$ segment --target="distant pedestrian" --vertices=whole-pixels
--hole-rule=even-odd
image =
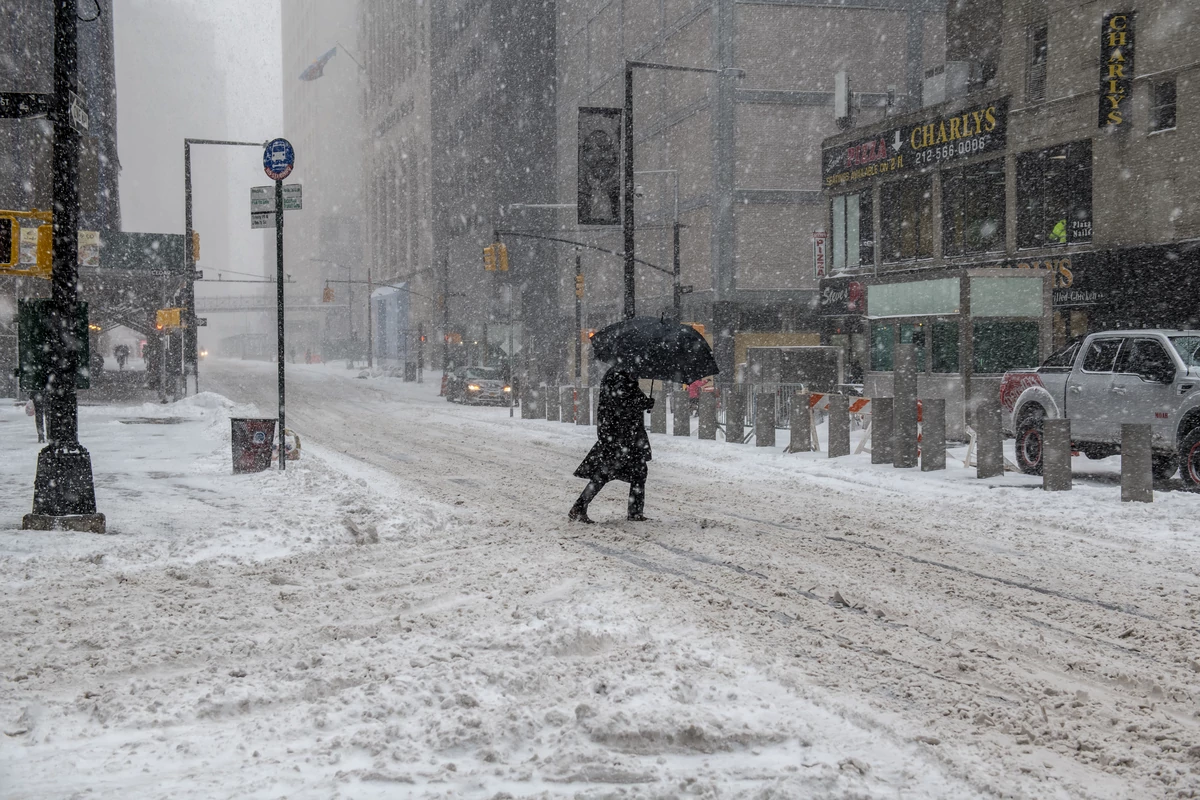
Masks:
[[[293,345],[290,349],[290,361],[294,364],[296,360],[296,349]]]
[[[313,364],[313,357],[311,349],[306,349],[305,360],[305,364]]]
[[[114,347],[114,355],[118,363],[119,371],[122,371],[129,356],[129,347],[124,344],[120,344]]]
[[[44,443],[46,440],[45,432],[48,425],[46,417],[48,410],[44,392],[39,391],[37,392],[32,392],[29,403],[32,403],[33,414],[39,443]]]
[[[700,393],[705,383],[704,379],[699,379],[687,385],[689,413],[692,417],[698,415]]]
[[[651,459],[651,449],[644,423],[644,412],[652,408],[655,401],[642,392],[633,372],[614,367],[608,370],[601,382],[597,415],[597,441],[574,474],[589,481],[569,512],[569,520],[592,523],[587,513],[589,504],[604,485],[614,480],[631,484],[626,518],[633,521],[644,521],[644,501],[647,464]]]

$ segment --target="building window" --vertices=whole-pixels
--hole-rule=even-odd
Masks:
[[[974,372],[978,374],[1001,374],[1010,370],[1037,367],[1039,360],[1039,322],[1032,320],[997,320],[975,319],[973,323],[973,360]]]
[[[1030,102],[1044,101],[1046,94],[1048,44],[1048,27],[1046,22],[1041,22],[1036,24],[1029,26],[1027,35],[1029,47],[1028,68],[1026,87],[1026,100]]]
[[[1152,88],[1153,96],[1153,103],[1151,116],[1152,122],[1152,131],[1175,129],[1176,125],[1176,84],[1174,80],[1153,84]]]
[[[931,371],[935,373],[956,373],[960,370],[959,353],[959,323],[955,321],[934,321],[931,327],[931,352],[932,356]]]
[[[883,261],[896,261],[921,258],[932,258],[933,252],[932,175],[925,175],[885,184],[881,188],[881,217],[882,257]]]
[[[832,248],[833,270],[837,272],[863,264],[872,265],[874,261],[873,208],[871,192],[867,191],[861,194],[845,195],[833,198],[831,211],[832,225]]]
[[[1092,241],[1092,147],[1089,139],[1044,150],[1020,154],[1017,158],[1017,193],[1018,201],[1017,246],[1021,249]]]
[[[997,159],[962,168],[943,170],[942,175],[942,208],[943,248],[945,255],[999,251],[1004,250],[1005,232],[1005,159]]]

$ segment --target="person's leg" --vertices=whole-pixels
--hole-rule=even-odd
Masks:
[[[645,479],[643,476],[640,480],[630,483],[627,518],[634,521],[641,521],[645,520],[644,511]]]
[[[45,425],[44,420],[45,406],[44,395],[40,392],[36,392],[31,395],[34,405],[34,412],[35,424],[39,443],[45,442]]]
[[[569,512],[569,519],[591,523],[592,521],[587,514],[589,504],[603,487],[607,481],[601,478],[593,478],[585,487]]]

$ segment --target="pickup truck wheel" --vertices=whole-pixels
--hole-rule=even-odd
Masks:
[[[1018,427],[1016,435],[1016,458],[1018,466],[1024,474],[1041,475],[1043,471],[1043,448],[1044,444],[1043,431],[1044,415],[1040,410],[1024,417]]]
[[[1181,441],[1179,449],[1179,463],[1185,488],[1191,491],[1200,492],[1200,427],[1195,427],[1185,435]]]
[[[1157,480],[1164,480],[1173,476],[1176,472],[1178,468],[1178,462],[1175,456],[1163,455],[1154,455],[1152,458],[1152,475]]]

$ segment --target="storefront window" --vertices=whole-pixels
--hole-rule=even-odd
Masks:
[[[938,321],[931,324],[931,372],[936,373],[956,373],[960,370],[959,347],[959,323],[955,321]]]
[[[1038,317],[1042,315],[1044,286],[1042,278],[988,278],[976,277],[970,279],[970,307],[972,317]]]
[[[834,197],[831,202],[832,244],[833,268],[835,272],[863,265],[873,265],[874,259],[873,213],[872,197],[869,191],[863,193]]]
[[[1018,201],[1017,244],[1021,249],[1092,241],[1092,163],[1091,140],[1084,140],[1040,151],[1019,154],[1017,158],[1017,195]]]
[[[881,219],[882,259],[887,262],[921,258],[932,258],[933,252],[932,175],[924,175],[884,184],[881,188]]]
[[[995,159],[983,163],[961,168],[943,170],[942,175],[942,208],[943,248],[946,255],[999,251],[1004,249],[1005,233],[1005,159]]]
[[[945,278],[931,280],[872,285],[867,288],[867,313],[873,317],[925,316],[958,314],[960,304],[960,278]]]
[[[916,345],[916,366],[919,373],[925,372],[926,335],[924,323],[904,323],[899,326],[899,343]]]
[[[886,322],[874,322],[871,326],[870,369],[876,371],[892,371],[894,364],[894,341],[893,326]]]
[[[980,374],[999,374],[1014,369],[1037,367],[1039,360],[1039,323],[1034,320],[1021,320],[1017,321],[976,319],[973,323],[973,362],[974,372]]]

